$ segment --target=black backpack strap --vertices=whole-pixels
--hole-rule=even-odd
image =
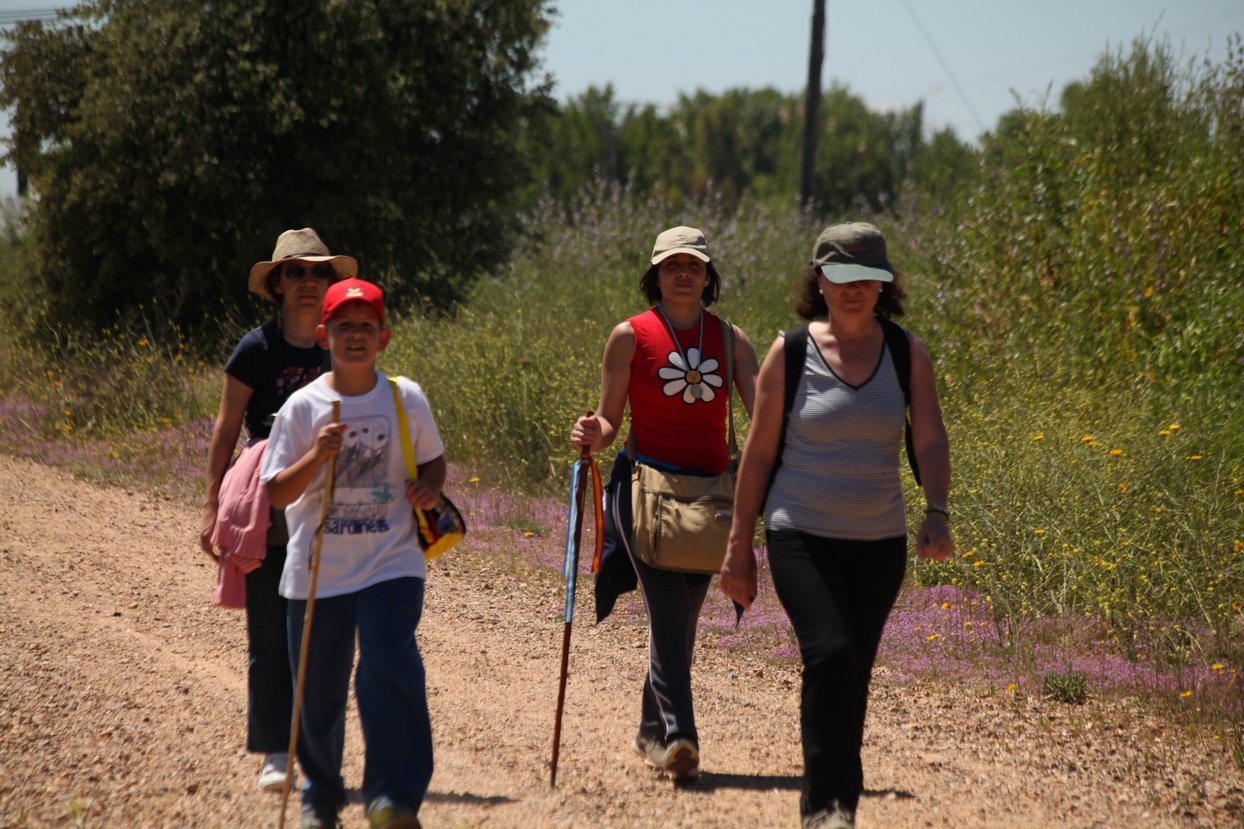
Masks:
[[[782,457],[786,441],[786,430],[789,418],[798,390],[803,371],[808,344],[808,326],[805,322],[784,332],[784,395],[782,429],[778,447],[774,462],[765,491],[766,499],[782,463]]]
[[[907,331],[897,324],[887,319],[878,317],[884,335],[886,346],[889,350],[906,406],[909,410],[911,405],[910,379],[911,375],[911,349]],[[912,436],[910,420],[908,417],[905,422],[905,437],[906,453],[913,476],[917,485],[922,485]]]

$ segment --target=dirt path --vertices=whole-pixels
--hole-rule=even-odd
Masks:
[[[242,616],[208,606],[215,571],[195,548],[196,510],[146,494],[96,488],[48,468],[0,457],[0,827],[275,826],[279,799],[254,789],[257,761],[244,751],[245,651]],[[631,620],[590,625],[585,596],[576,628],[558,790],[548,788],[548,760],[561,633],[559,577],[549,570],[491,561],[465,544],[433,568],[420,640],[427,666],[438,766],[421,816],[426,827],[722,826],[796,827],[799,778],[797,670],[706,646],[698,653],[695,675],[704,775],[695,787],[677,789],[653,777],[629,751],[646,657],[644,628]],[[881,667],[872,699],[865,752],[866,784],[859,827],[1241,826],[1244,786],[1224,754],[1124,703],[1091,702],[1081,707],[1022,702],[961,686],[892,682]],[[347,741],[347,781],[356,787],[361,775],[361,736],[352,720]],[[347,827],[365,827],[361,806],[353,804],[344,815]]]

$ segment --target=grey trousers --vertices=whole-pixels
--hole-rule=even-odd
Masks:
[[[658,740],[664,743],[674,736],[689,738],[699,746],[694,716],[691,685],[691,666],[697,622],[709,588],[710,576],[680,573],[651,567],[631,555],[631,559],[637,574],[649,620],[649,668],[643,688],[639,737],[644,740]]]

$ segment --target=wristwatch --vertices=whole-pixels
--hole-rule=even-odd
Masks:
[[[949,522],[950,514],[947,507],[944,503],[929,501],[926,505],[925,514],[934,513],[934,512],[942,514]]]

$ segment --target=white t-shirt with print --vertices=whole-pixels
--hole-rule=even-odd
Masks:
[[[391,386],[386,375],[376,372],[377,384],[370,393],[353,397],[339,395],[328,386],[325,375],[291,395],[276,416],[259,477],[264,484],[305,455],[314,445],[320,429],[331,421],[331,403],[341,401],[341,423],[349,424],[336,463],[336,484],[323,538],[316,596],[329,597],[356,592],[380,582],[403,577],[426,578],[425,560],[417,539],[417,522],[404,492],[407,476]],[[309,591],[311,550],[320,512],[327,467],[326,463],[299,498],[284,510],[290,532],[286,561],[278,590],[288,599],[306,599]],[[407,415],[416,464],[426,463],[443,455],[443,446],[428,403],[419,384],[399,376],[399,392]]]

